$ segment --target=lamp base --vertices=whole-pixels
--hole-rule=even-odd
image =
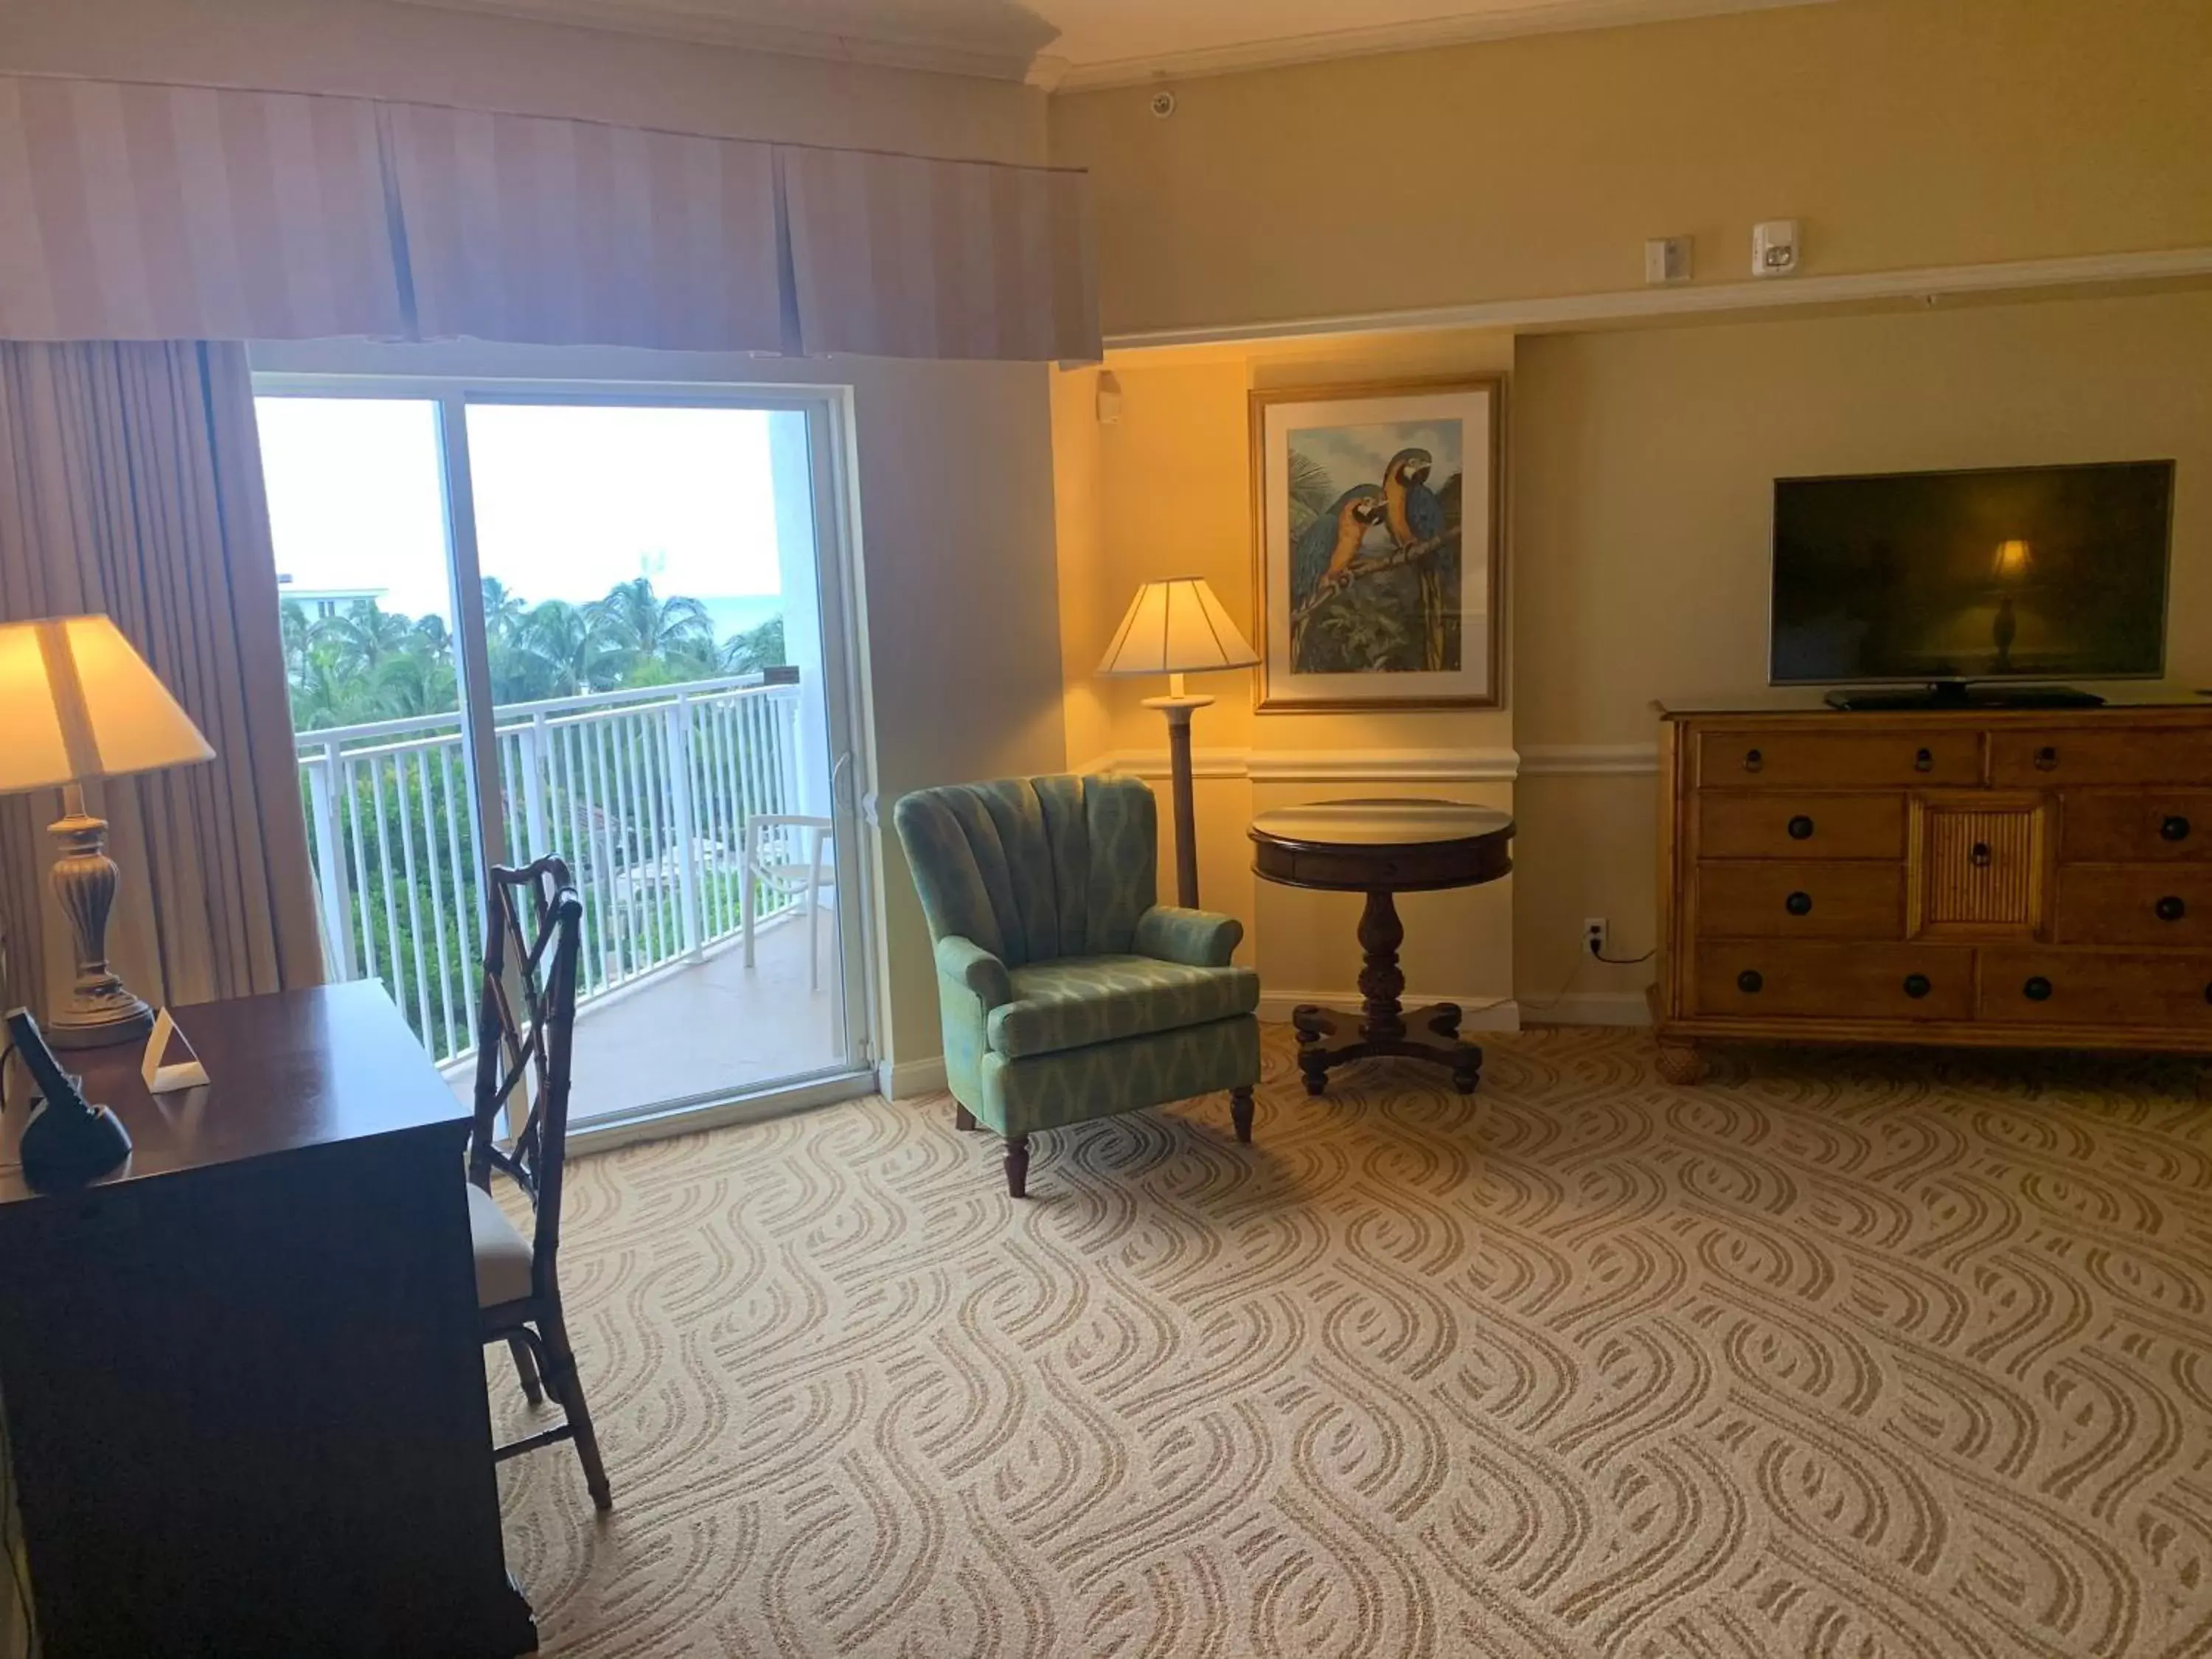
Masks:
[[[108,966],[106,943],[106,927],[119,877],[118,866],[106,854],[107,822],[84,813],[82,791],[73,784],[67,792],[67,815],[49,827],[61,849],[52,872],[52,885],[73,934],[76,969],[71,995],[66,1006],[56,1011],[42,1027],[51,1046],[58,1049],[84,1049],[147,1040],[154,1025],[154,1012]]]

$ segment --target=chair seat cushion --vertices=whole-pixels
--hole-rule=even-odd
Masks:
[[[1257,973],[1246,967],[1194,967],[1136,955],[1103,955],[1035,963],[1010,969],[1013,1000],[991,1011],[987,1037],[992,1050],[1008,1059],[1063,1051],[1127,1037],[1176,1030],[1251,1012],[1258,1005],[1260,988]]]
[[[479,1306],[488,1308],[530,1296],[533,1290],[531,1247],[489,1193],[468,1182],[465,1185]]]

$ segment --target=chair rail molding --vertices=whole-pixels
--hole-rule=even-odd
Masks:
[[[1511,782],[1523,769],[1521,755],[1508,748],[1406,748],[1309,750],[1200,749],[1193,751],[1193,776],[1199,779],[1243,779],[1255,782],[1407,782],[1425,781]],[[1094,757],[1076,769],[1081,773],[1120,773],[1151,780],[1171,775],[1166,750],[1136,749],[1109,751]],[[1656,749],[1646,745],[1650,769],[1656,769]]]
[[[1528,745],[1522,749],[1520,773],[1522,777],[1575,775],[1656,776],[1658,769],[1656,744],[1650,743],[1605,744],[1581,744]]]

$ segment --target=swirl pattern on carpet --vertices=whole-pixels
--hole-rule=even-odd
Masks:
[[[1846,1052],[1723,1055],[1706,1084],[1666,1085],[1645,1033],[1565,1029],[1496,1039],[1474,1101],[1427,1067],[1370,1063],[1304,1097],[1286,1029],[1269,1027],[1255,1146],[1236,1145],[1223,1097],[1036,1136],[1030,1202],[1006,1198],[995,1138],[954,1131],[950,1099],[850,1104],[578,1160],[570,1179],[562,1277],[618,1507],[596,1521],[566,1447],[501,1466],[509,1556],[551,1655],[805,1656],[1622,1656],[1622,1659],[1965,1659],[1971,1655],[2172,1659],[2212,1654],[2212,1133],[2189,1067],[2152,1062]],[[495,1423],[510,1436],[535,1424],[498,1349],[489,1351]]]

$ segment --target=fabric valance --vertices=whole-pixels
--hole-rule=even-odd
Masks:
[[[517,343],[947,358],[1096,359],[1101,349],[1086,178],[1051,169],[782,146],[564,119],[333,96],[0,76],[0,339],[477,338]]]
[[[0,338],[20,340],[395,337],[405,329],[373,104],[356,99],[0,76]]]

